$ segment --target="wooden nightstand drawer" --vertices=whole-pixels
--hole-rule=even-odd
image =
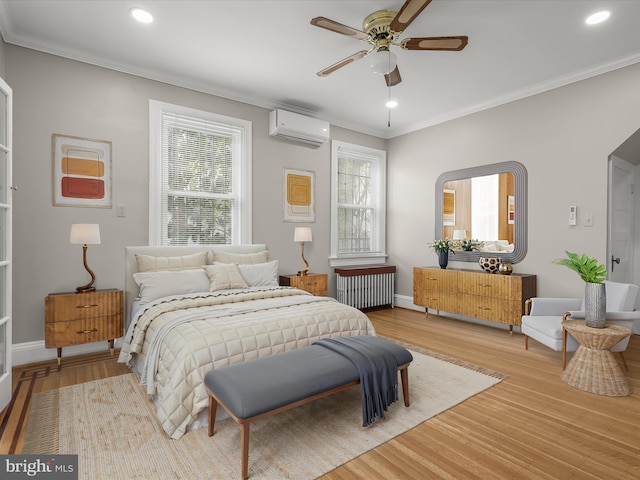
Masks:
[[[122,308],[122,292],[118,290],[106,290],[87,293],[81,293],[77,294],[73,293],[53,294],[48,295],[45,300],[45,322],[53,322],[109,316],[118,313]]]
[[[89,343],[118,338],[123,334],[122,327],[123,323],[121,315],[116,316],[102,317],[61,322],[50,322],[45,325],[45,348],[52,348]]]
[[[328,296],[328,281],[327,274],[309,274],[304,276],[294,275],[286,275],[280,276],[280,280],[279,282],[281,286],[288,286],[304,290],[317,296]]]

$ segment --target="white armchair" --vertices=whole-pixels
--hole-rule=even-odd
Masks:
[[[563,370],[566,364],[566,351],[576,351],[579,343],[569,334],[563,339],[562,320],[567,319],[584,319],[584,298],[551,298],[535,297],[527,301],[527,314],[522,317],[521,331],[525,336],[525,348],[528,349],[528,341],[530,337],[554,350],[563,352]],[[634,310],[636,298],[640,289],[638,285],[605,281],[606,291],[607,322],[625,326],[633,330],[633,322],[640,318],[640,311]],[[629,336],[611,348],[611,352],[618,352],[626,369],[628,370],[623,353],[628,346]]]

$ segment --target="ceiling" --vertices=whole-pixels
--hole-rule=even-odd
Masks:
[[[282,108],[320,118],[333,124],[386,138],[395,136],[551,89],[640,61],[640,0],[434,0],[400,37],[468,35],[468,46],[460,52],[406,51],[393,46],[403,81],[389,91],[382,76],[370,72],[366,58],[322,78],[315,73],[361,50],[367,50],[367,43],[310,25],[312,17],[323,16],[360,30],[365,17],[376,10],[400,10],[403,0],[342,1],[284,0],[180,1],[121,0],[64,1],[60,0],[0,0],[0,31],[5,42],[268,108]],[[129,14],[130,7],[143,7],[154,15],[154,22],[145,26],[134,21]],[[591,28],[583,22],[588,15],[604,8],[611,11],[610,19]],[[390,111],[384,105],[389,95],[400,104]]]

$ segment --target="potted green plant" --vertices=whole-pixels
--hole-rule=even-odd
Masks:
[[[603,282],[606,278],[606,268],[604,264],[600,264],[598,260],[583,253],[582,255],[566,251],[567,258],[555,260],[554,263],[566,266],[577,273],[585,283],[585,324],[590,327],[603,328],[606,321],[606,288]]]
[[[448,262],[448,258],[449,252],[455,255],[454,247],[457,245],[454,241],[447,238],[443,238],[445,239],[435,240],[427,245],[434,250],[438,255],[439,265],[441,269],[446,269]]]

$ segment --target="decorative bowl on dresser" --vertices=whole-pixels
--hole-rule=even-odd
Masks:
[[[527,274],[497,275],[476,270],[454,269],[441,269],[437,267],[413,267],[414,304],[424,307],[427,315],[429,307],[438,313],[442,311],[487,320],[508,325],[511,333],[514,325],[520,326],[526,300],[536,295],[536,276]]]
[[[84,293],[57,293],[49,294],[45,299],[45,348],[57,348],[58,364],[61,363],[62,348],[67,346],[83,344],[107,340],[112,356],[114,352],[114,339],[124,336],[123,291],[115,289],[97,290]]]

